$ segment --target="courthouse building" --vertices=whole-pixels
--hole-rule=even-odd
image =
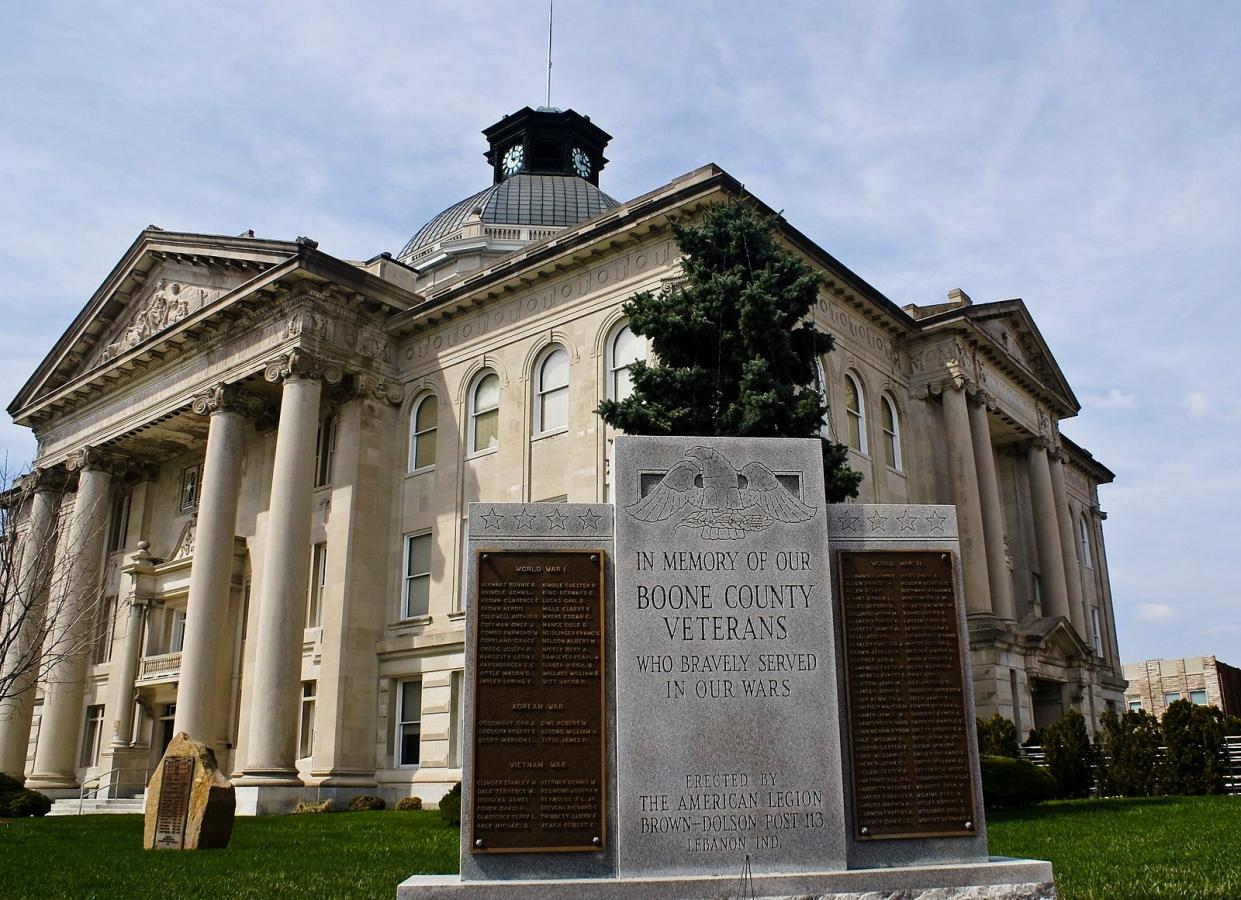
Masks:
[[[522,109],[484,131],[492,184],[429,220],[399,252],[360,261],[337,259],[306,238],[289,241],[144,229],[8,407],[38,438],[37,459],[15,502],[29,532],[58,531],[55,584],[95,611],[94,645],[59,661],[47,682],[0,708],[0,769],[61,796],[97,776],[121,789],[145,779],[173,733],[183,730],[207,742],[239,786],[242,810],[289,797],[302,784],[326,796],[370,792],[435,800],[461,777],[464,523],[470,501],[608,501],[611,432],[593,412],[601,399],[629,391],[628,368],[647,348],[628,328],[620,306],[637,291],[658,289],[678,279],[678,254],[668,225],[741,192],[739,181],[710,164],[624,203],[599,188],[609,135],[575,111]],[[823,427],[851,448],[849,464],[862,472],[861,502],[957,504],[978,713],[1008,715],[1024,733],[1075,706],[1091,720],[1124,700],[1097,490],[1113,474],[1060,432],[1061,422],[1079,412],[1079,402],[1021,299],[978,303],[954,289],[940,303],[897,305],[787,222],[779,223],[783,242],[825,276],[813,318],[838,341],[820,367],[831,414]],[[19,564],[35,566],[40,542],[31,541]]]

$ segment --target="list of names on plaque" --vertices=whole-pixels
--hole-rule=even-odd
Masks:
[[[476,630],[473,812],[471,846],[474,852],[601,850],[604,838],[604,611],[603,552],[592,551],[486,551],[479,553]]]
[[[153,846],[157,849],[181,849],[184,845],[185,833],[195,762],[192,757],[168,757],[163,762],[160,788],[157,806],[155,832]]]
[[[976,822],[968,745],[968,729],[951,554],[939,551],[842,551],[840,555],[841,589],[856,835],[859,839],[970,835]]]

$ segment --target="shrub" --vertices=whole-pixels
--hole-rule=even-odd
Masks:
[[[441,818],[450,825],[460,825],[461,819],[461,784],[457,782],[441,799],[438,806]]]
[[[1093,778],[1094,752],[1082,714],[1074,709],[1069,709],[1060,720],[1044,729],[1043,736],[1043,749],[1048,767],[1057,784],[1057,797],[1076,798],[1089,796]]]
[[[22,789],[8,799],[6,809],[0,810],[0,815],[12,818],[33,817],[44,817],[50,810],[52,804],[50,799],[41,793],[32,790]]]
[[[350,802],[348,807],[350,811],[369,811],[382,810],[386,808],[386,803],[382,798],[372,795],[360,795],[353,798]]]
[[[326,813],[331,812],[333,807],[333,802],[330,798],[318,803],[299,801],[294,810],[294,814],[303,814]]]
[[[1224,734],[1223,716],[1217,708],[1196,705],[1187,700],[1179,700],[1168,706],[1163,718],[1163,731],[1166,744],[1164,794],[1216,794],[1224,792],[1222,745]]]
[[[422,798],[415,796],[401,798],[395,805],[394,809],[400,811],[422,810],[423,805]]]
[[[1224,730],[1225,736],[1241,736],[1241,716],[1226,716],[1224,720]]]
[[[981,758],[981,772],[985,807],[990,809],[1013,808],[1035,805],[1055,796],[1057,788],[1055,780],[1049,773],[1027,761],[1003,756],[988,755]]]
[[[1158,721],[1153,715],[1142,710],[1128,711],[1119,716],[1110,710],[1102,714],[1099,738],[1099,787],[1102,794],[1138,797],[1153,796],[1158,790],[1162,765],[1159,752],[1162,734]]]
[[[1002,756],[1016,759],[1020,756],[1017,730],[1015,724],[997,713],[987,720],[976,719],[980,755]]]

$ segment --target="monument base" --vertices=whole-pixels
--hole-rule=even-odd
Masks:
[[[1056,898],[1051,862],[994,857],[980,863],[783,874],[757,874],[743,880],[740,873],[714,876],[676,876],[663,878],[481,881],[463,882],[455,875],[413,875],[398,886],[397,900],[503,900],[538,897],[550,900],[580,900],[584,896],[601,900],[710,900],[740,896],[757,900],[795,896],[801,900],[862,900],[882,900],[893,896],[906,900],[1049,900]]]

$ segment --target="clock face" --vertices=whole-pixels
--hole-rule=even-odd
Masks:
[[[573,147],[571,155],[572,165],[575,173],[584,178],[589,177],[592,171],[592,166],[589,156],[581,148]]]
[[[504,155],[502,161],[502,170],[504,174],[510,176],[520,171],[524,163],[524,145],[518,144],[509,148]]]

